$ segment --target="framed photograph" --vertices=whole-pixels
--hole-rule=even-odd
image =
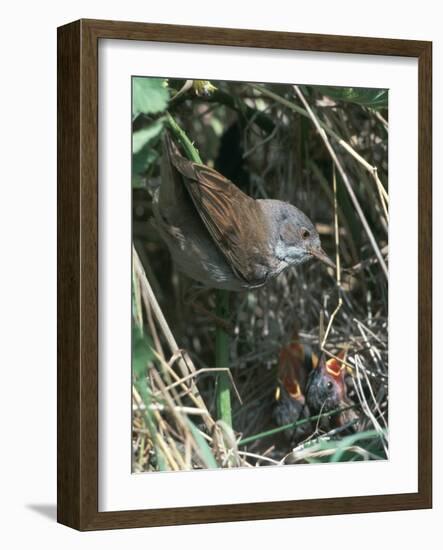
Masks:
[[[88,530],[428,508],[432,507],[431,300],[432,46],[430,42],[88,20],[81,20],[58,28],[58,521],[74,528]]]

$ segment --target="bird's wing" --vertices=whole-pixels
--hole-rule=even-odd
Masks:
[[[244,193],[229,180],[216,171],[204,165],[194,163],[177,154],[171,154],[171,160],[176,168],[183,176],[186,187],[207,230],[237,276],[249,284],[258,286],[263,283],[266,276],[266,269],[262,258],[266,256],[267,250],[260,250],[260,245],[266,242],[266,237],[263,233],[266,229],[266,221],[262,209],[256,201]]]

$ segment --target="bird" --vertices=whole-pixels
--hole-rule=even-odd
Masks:
[[[314,358],[306,347],[300,343],[297,332],[295,332],[291,342],[280,350],[278,361],[278,384],[275,391],[274,398],[274,405],[272,414],[274,422],[279,426],[284,426],[308,418],[310,414],[307,407],[304,393],[308,376],[312,366],[311,362]],[[289,428],[284,431],[285,438],[291,442],[303,439],[313,429],[309,421],[300,426],[295,428]]]
[[[315,257],[334,269],[334,264],[322,249],[318,233],[310,219],[300,210],[289,203],[273,199],[256,199],[244,193],[232,182],[217,171],[206,165],[190,161],[182,155],[169,133],[165,130],[163,138],[163,151],[160,166],[160,186],[154,191],[153,202],[154,225],[167,246],[178,269],[192,279],[210,288],[238,291],[260,288],[291,266],[300,265]]]
[[[345,365],[335,358],[326,359],[323,353],[318,364],[311,372],[309,376],[305,393],[305,399],[311,413],[314,415],[331,412],[340,408],[348,408],[337,415],[323,418],[320,423],[324,427],[340,427],[350,424],[354,424],[358,417],[357,413],[350,407],[354,403],[348,397],[345,377],[346,375],[346,369]],[[343,358],[341,351],[337,357]]]

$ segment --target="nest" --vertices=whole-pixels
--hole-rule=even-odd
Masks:
[[[291,86],[276,85],[254,86],[235,83],[216,83],[217,97],[189,96],[171,103],[174,116],[199,147],[201,157],[254,197],[288,200],[314,219],[326,252],[340,261],[337,272],[314,263],[287,270],[260,290],[229,294],[229,317],[221,320],[215,313],[216,291],[199,288],[177,271],[162,240],[150,223],[152,188],[157,185],[159,154],[134,193],[133,342],[133,472],[229,467],[250,467],[296,463],[387,459],[388,448],[388,283],[382,263],[387,264],[387,122],[379,112],[357,104],[335,101],[316,87],[300,89],[305,105]],[[229,383],[232,427],[218,415],[216,401],[222,374],[215,366],[215,331],[220,325],[229,336],[229,369],[223,372]],[[328,363],[331,376],[336,372],[343,380],[343,399],[328,405],[326,400],[318,408],[305,406],[321,366]],[[315,120],[327,128],[332,152],[327,149],[316,128]],[[302,110],[309,106],[311,118],[289,108],[285,101]],[[334,176],[334,154],[344,172]],[[350,198],[345,179],[351,186],[360,210]],[[244,108],[235,110],[226,98],[230,98]],[[347,150],[334,136],[347,142]],[[367,223],[373,240],[364,228]]]

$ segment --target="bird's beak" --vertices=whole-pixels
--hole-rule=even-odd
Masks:
[[[318,259],[330,267],[334,269],[336,269],[336,267],[334,263],[327,255],[322,248],[317,248],[319,249],[312,249],[311,248],[310,253]]]

